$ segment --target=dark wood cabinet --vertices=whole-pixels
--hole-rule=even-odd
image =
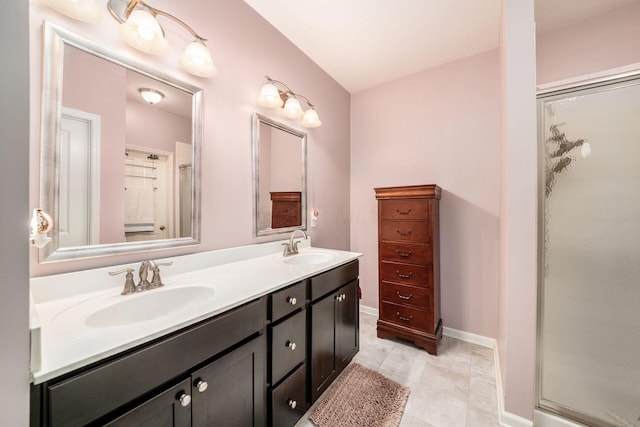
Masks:
[[[439,230],[439,202],[441,195],[441,188],[435,185],[414,186],[379,188],[375,189],[378,206],[379,276],[379,318],[377,324],[377,335],[381,338],[400,338],[409,340],[422,347],[432,354],[437,355],[437,347],[442,335],[442,322],[440,318]]]
[[[272,210],[272,228],[281,228],[292,227],[301,225],[301,192],[271,192]]]
[[[309,355],[310,375],[311,403],[315,402],[351,360],[359,349],[359,324],[358,273],[358,265],[353,263],[317,276],[311,279],[311,294],[321,295],[323,290],[331,290],[328,294],[321,296],[311,302],[310,311],[310,332],[311,338]]]

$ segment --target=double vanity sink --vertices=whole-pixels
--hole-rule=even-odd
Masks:
[[[310,396],[316,397],[335,377],[358,349],[357,295],[358,253],[310,247],[306,240],[296,255],[282,256],[281,241],[172,258],[173,265],[161,269],[164,286],[123,296],[124,276],[111,277],[107,273],[127,265],[32,279],[31,289],[37,321],[33,321],[33,347],[40,351],[32,357],[32,389],[43,412],[33,415],[32,425],[56,425],[57,418],[72,426],[74,409],[64,409],[66,404],[82,397],[92,372],[110,372],[104,380],[110,386],[111,378],[127,371],[114,366],[126,366],[126,361],[164,345],[178,355],[168,356],[168,361],[190,359],[189,365],[169,365],[149,377],[145,395],[157,392],[168,385],[167,381],[187,376],[178,386],[181,395],[197,397],[201,378],[195,378],[196,369],[206,363],[215,364],[216,359],[242,344],[232,354],[253,343],[253,368],[245,367],[240,372],[255,369],[248,381],[259,379],[261,371],[265,379],[254,384],[256,394],[262,386],[263,399],[252,398],[256,405],[255,425],[270,425],[282,416],[293,421],[310,405]],[[340,328],[341,319],[346,319],[348,338],[345,352],[339,369],[334,367],[326,374],[313,374],[315,364],[327,365],[314,355],[312,347],[324,345],[338,352],[339,342],[322,343],[312,336],[312,329]],[[279,345],[273,342],[277,330],[290,330],[293,324],[303,335],[297,349],[304,356],[283,367],[274,367],[280,362]],[[173,396],[178,392],[171,387],[169,404],[188,408],[191,425],[198,425],[195,406]],[[275,395],[297,389],[299,404],[288,398],[284,408],[291,413],[280,414]],[[114,408],[125,408],[143,398],[133,396],[125,402],[114,403]],[[213,341],[205,343],[200,339],[191,338],[206,328]],[[346,292],[349,296],[345,314],[338,313]],[[100,417],[110,417],[122,409],[110,409]],[[162,363],[163,357],[159,360],[141,359],[143,364]],[[156,377],[166,374],[167,378],[155,385]],[[237,337],[228,339],[230,324]],[[278,303],[290,308],[282,312],[276,308]],[[92,408],[102,405],[103,399],[88,406]],[[215,323],[228,326],[215,330]],[[215,350],[202,350],[215,344]],[[120,394],[116,388],[108,395]],[[173,354],[166,349],[158,354]],[[266,354],[258,351],[266,345]],[[171,342],[182,339],[180,346]],[[75,382],[79,391],[72,393]],[[334,339],[344,332],[336,331]],[[206,407],[215,407],[211,401]]]

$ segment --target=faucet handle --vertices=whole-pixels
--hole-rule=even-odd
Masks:
[[[152,279],[149,286],[151,288],[155,288],[164,286],[160,277],[160,271],[159,266],[169,266],[173,264],[173,262],[169,262],[159,263],[152,261],[151,262]]]
[[[122,292],[120,293],[123,295],[128,295],[137,292],[137,289],[134,282],[133,278],[133,274],[134,268],[127,268],[119,271],[108,272],[109,275],[113,276],[121,274],[126,272],[125,284]]]

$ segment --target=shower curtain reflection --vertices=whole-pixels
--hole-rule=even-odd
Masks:
[[[191,184],[192,174],[192,169],[190,164],[179,165],[179,188],[180,230],[180,237],[187,237],[191,235],[191,224],[192,188]]]
[[[539,406],[589,425],[640,426],[640,119],[640,77],[539,96],[539,114],[541,147],[540,228],[539,359]]]

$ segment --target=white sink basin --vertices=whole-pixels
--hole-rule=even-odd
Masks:
[[[171,288],[165,287],[125,296],[115,296],[103,299],[99,298],[85,302],[66,312],[64,317],[77,316],[77,321],[83,321],[88,326],[95,328],[106,328],[137,323],[156,319],[200,306],[214,296],[215,290],[205,285],[190,285]]]
[[[311,265],[318,264],[330,261],[335,258],[335,254],[330,252],[316,251],[311,252],[306,252],[293,255],[283,258],[283,262],[293,265]]]

